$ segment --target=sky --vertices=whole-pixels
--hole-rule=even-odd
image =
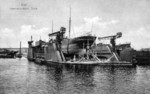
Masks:
[[[20,40],[22,43],[22,47],[28,47],[28,42],[32,34],[34,42],[40,39],[47,41],[49,40],[48,34],[52,32],[52,21],[53,23],[53,31],[59,31],[61,26],[66,27],[66,37],[68,35],[70,8],[71,6],[71,37],[75,37],[83,35],[89,32],[98,37],[102,37],[107,36],[114,35],[118,32],[122,32],[122,37],[116,40],[117,44],[126,43],[131,43],[131,46],[136,49],[146,48],[150,48],[150,0],[0,0],[0,47],[5,48],[9,47],[14,48],[19,47]],[[102,41],[97,41],[100,42]]]

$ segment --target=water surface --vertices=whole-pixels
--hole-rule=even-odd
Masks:
[[[0,94],[150,94],[150,66],[146,66],[126,67],[122,67],[90,66],[78,66],[56,65],[40,65],[33,63],[35,62],[30,62],[25,58],[21,58],[23,59],[0,59]]]

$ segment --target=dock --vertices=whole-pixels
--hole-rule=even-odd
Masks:
[[[66,29],[63,27],[61,27],[60,31],[53,33],[49,34],[49,37],[56,37],[56,39],[49,38],[51,39],[47,42],[43,41],[40,39],[39,41],[35,42],[35,45],[33,45],[32,35],[31,37],[31,41],[28,41],[28,57],[27,55],[28,60],[31,60],[39,64],[59,64],[76,65],[92,65],[111,66],[133,66],[134,64],[130,62],[120,60],[119,56],[115,50],[115,45],[113,48],[110,44],[106,45],[103,44],[92,46],[93,42],[94,44],[95,36],[83,36],[72,39],[68,39],[63,37],[63,33],[64,34]],[[121,33],[117,33],[117,34],[113,36],[103,37],[106,38],[110,38],[113,43],[115,41],[115,37],[117,38],[121,37],[122,34]],[[103,39],[103,38],[99,38],[99,39]],[[112,39],[113,37],[113,41]]]

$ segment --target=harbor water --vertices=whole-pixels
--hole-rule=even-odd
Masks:
[[[34,62],[30,62],[25,58],[20,59],[16,58],[17,59],[0,59],[0,94],[150,94],[150,66],[142,66],[128,67],[124,67],[98,66],[80,66],[58,65],[43,65],[35,64]]]

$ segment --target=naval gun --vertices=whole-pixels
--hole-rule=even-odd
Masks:
[[[112,46],[112,51],[115,52],[116,48],[116,39],[122,37],[122,33],[120,32],[119,32],[115,35],[103,37],[98,37],[98,40],[110,39],[110,42]]]

